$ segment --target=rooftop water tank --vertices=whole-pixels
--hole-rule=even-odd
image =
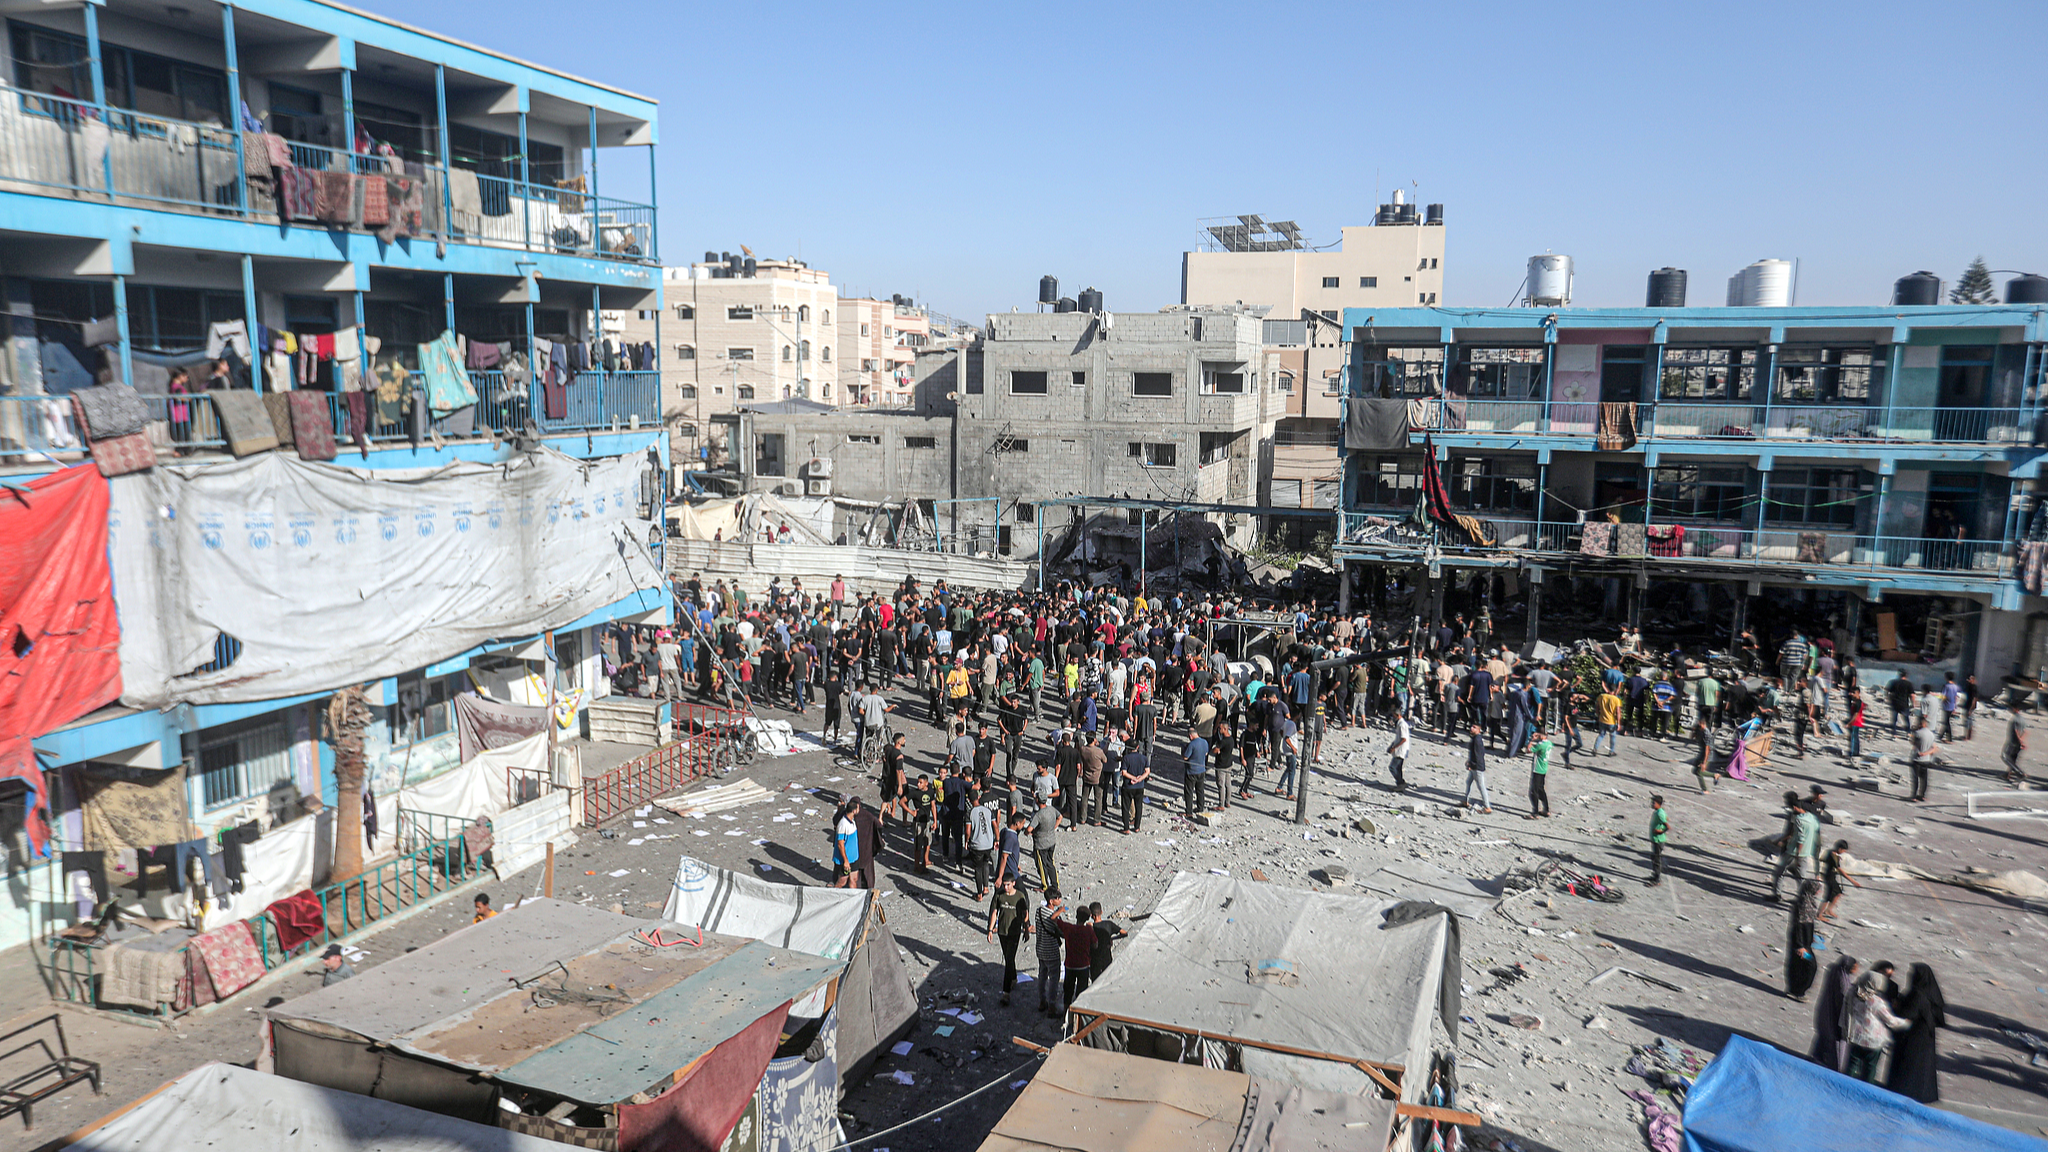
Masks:
[[[708,264],[720,263],[718,253],[711,251],[705,251],[704,256],[703,263]]]
[[[1688,280],[1686,271],[1667,266],[1649,273],[1646,300],[1646,306],[1653,308],[1679,308],[1685,306]]]
[[[1442,226],[1444,222],[1444,205],[1440,203],[1428,204],[1425,211],[1425,224],[1429,226]]]
[[[1940,304],[1942,289],[1942,279],[1930,271],[1923,270],[1898,278],[1895,283],[1891,304],[1901,306],[1927,306]]]
[[[756,276],[757,270],[757,259],[749,257],[744,260],[742,267],[746,278],[752,278]]]
[[[1076,312],[1077,306],[1076,301],[1071,298],[1061,297],[1055,302],[1054,311],[1060,313]]]
[[[1531,257],[1528,262],[1526,300],[1529,305],[1555,307],[1569,304],[1573,283],[1572,259],[1567,255],[1545,254]]]
[[[1727,305],[1737,307],[1785,307],[1790,305],[1792,284],[1792,263],[1781,259],[1765,259],[1755,262],[1729,279]]]
[[[2010,304],[2048,304],[2048,278],[2035,274],[2022,274],[2008,281],[2005,292],[2005,303]]]
[[[1059,298],[1058,293],[1058,281],[1054,276],[1046,275],[1041,277],[1039,284],[1038,302],[1042,304],[1056,303]]]
[[[1091,286],[1080,293],[1077,299],[1079,310],[1084,312],[1097,313],[1104,311],[1104,297],[1101,291]]]

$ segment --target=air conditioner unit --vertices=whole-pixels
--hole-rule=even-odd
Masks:
[[[813,497],[826,497],[831,495],[832,482],[828,479],[810,479],[805,482],[806,495]]]

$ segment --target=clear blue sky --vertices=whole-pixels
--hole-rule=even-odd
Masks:
[[[1370,219],[1377,187],[1448,205],[1444,303],[1499,306],[1511,298],[1528,255],[1550,250],[1575,256],[1581,305],[1641,305],[1646,271],[1669,264],[1691,271],[1693,304],[1721,304],[1727,277],[1758,257],[1799,258],[1801,304],[1884,304],[1895,276],[1927,267],[1951,282],[1970,258],[2048,275],[2048,153],[2039,114],[2048,7],[2024,2],[1705,5],[1367,4],[726,4],[537,0],[356,0],[366,7],[659,99],[663,257],[681,264],[712,248],[802,257],[864,295],[903,292],[964,318],[1031,304],[1040,274],[1057,274],[1066,294],[1097,285],[1113,310],[1150,310],[1177,300],[1180,253],[1197,239],[1196,218],[1250,212],[1299,221],[1318,244]],[[643,156],[608,151],[607,186],[645,185]]]

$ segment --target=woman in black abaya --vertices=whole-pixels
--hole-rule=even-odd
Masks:
[[[1843,954],[1828,970],[1822,981],[1816,1008],[1816,1036],[1810,1059],[1837,1072],[1846,1072],[1849,1055],[1850,1012],[1860,965],[1855,958]]]
[[[1821,883],[1817,878],[1804,880],[1793,903],[1786,952],[1786,980],[1788,997],[1802,1002],[1815,980],[1818,969],[1818,957],[1815,950],[1816,928],[1821,901]]]
[[[1910,985],[1900,1000],[1897,1014],[1910,1023],[1910,1028],[1897,1034],[1885,1086],[1891,1090],[1924,1103],[1933,1103],[1939,1099],[1937,1076],[1936,1030],[1945,1026],[1945,1001],[1931,966],[1917,962],[1911,968]]]

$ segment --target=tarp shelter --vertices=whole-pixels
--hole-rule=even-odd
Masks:
[[[1144,926],[1121,949],[1109,974],[1069,1005],[1067,1027],[1074,1040],[1092,1047],[1240,1071],[1305,1087],[1347,1093],[1372,1093],[1381,1078],[1398,1082],[1400,1100],[1415,1102],[1427,1087],[1431,1013],[1438,1008],[1441,982],[1460,978],[1445,971],[1450,929],[1444,914],[1383,928],[1384,913],[1399,901],[1301,890],[1211,874],[1177,873]]]
[[[288,1149],[298,1152],[560,1152],[562,1145],[537,1137],[506,1132],[477,1123],[221,1063],[204,1063],[139,1100],[68,1137],[62,1152],[219,1152],[223,1149]]]
[[[1687,1095],[1683,1116],[1685,1152],[1956,1152],[2048,1152],[2048,1142],[1931,1107],[1759,1042],[1732,1035],[1718,1056],[1707,1066]]]
[[[840,974],[844,964],[740,938],[543,899],[524,904],[335,985],[269,1010],[267,1055],[279,1075],[590,1147],[635,1150],[719,1145],[749,1110],[772,1058],[810,1050],[824,1022],[797,1020],[789,1011]],[[675,1141],[681,1132],[707,1144]]]
[[[842,1076],[854,1077],[909,1029],[919,1014],[915,989],[875,892],[867,890],[817,888],[771,882],[683,856],[662,915],[678,923],[702,926],[706,931],[761,940],[778,947],[844,962],[844,973],[836,988],[837,1033],[837,1060]],[[805,1016],[823,1015],[812,1005],[798,1004],[793,1012]]]
[[[1136,1057],[1060,1043],[980,1146],[981,1152],[1358,1152],[1388,1147],[1396,1108],[1391,1101],[1304,1088],[1242,1073]]]

